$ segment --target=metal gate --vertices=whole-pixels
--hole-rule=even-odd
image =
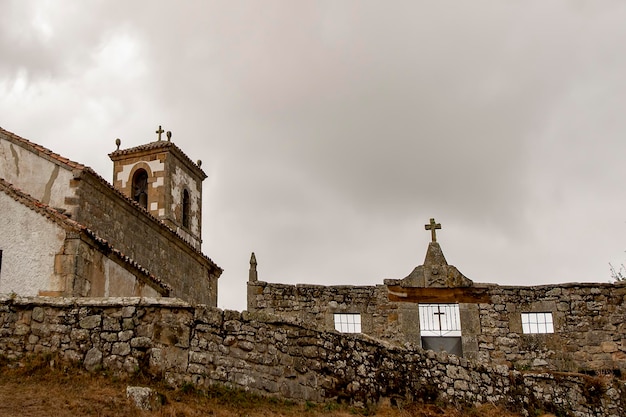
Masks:
[[[462,357],[461,326],[459,304],[419,304],[420,330],[423,348],[438,351],[445,351]]]
[[[461,337],[461,326],[459,308],[458,304],[419,304],[419,311],[421,336],[437,336],[442,337],[446,336]]]

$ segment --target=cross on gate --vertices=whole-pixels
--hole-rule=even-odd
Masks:
[[[439,326],[438,330],[442,331],[442,320],[441,316],[446,314],[446,313],[441,311],[441,307],[439,306],[437,306],[437,312],[434,312],[433,315],[437,316],[439,324]]]
[[[436,242],[436,229],[440,229],[442,228],[440,223],[436,223],[434,218],[431,218],[429,224],[425,225],[425,229],[431,231],[432,242]]]
[[[158,134],[158,141],[161,141],[161,134],[165,132],[164,131],[161,126],[160,124],[158,130],[157,130],[154,132]]]

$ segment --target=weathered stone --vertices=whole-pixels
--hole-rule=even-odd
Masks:
[[[161,407],[162,403],[161,398],[157,391],[147,387],[128,386],[126,390],[126,395],[138,409],[148,411],[158,411]]]
[[[102,319],[100,315],[91,315],[93,316],[88,316],[80,320],[80,327],[84,329],[93,329],[101,325],[101,319]]]
[[[119,319],[112,317],[104,317],[103,324],[102,323],[103,330],[108,331],[117,331],[121,330],[121,327]]]
[[[34,307],[33,310],[32,315],[32,319],[37,322],[42,323],[45,319],[45,312],[43,308],[41,307]]]
[[[118,333],[118,340],[124,342],[129,340],[134,336],[134,332],[131,330],[125,330],[127,331],[122,331]]]
[[[102,362],[103,355],[101,351],[96,348],[91,348],[86,354],[83,363],[86,369],[90,371],[94,371],[94,370],[98,369]]]
[[[153,340],[148,337],[137,337],[130,340],[131,347],[136,348],[148,348],[152,346],[152,341]]]
[[[131,347],[129,343],[124,342],[120,342],[118,343],[114,343],[111,350],[111,354],[121,356],[125,356],[129,354],[131,350]]]
[[[100,334],[101,339],[106,341],[109,342],[114,342],[118,341],[118,334],[113,332],[108,332],[104,333],[104,332]]]
[[[122,307],[121,313],[121,317],[125,318],[129,318],[133,316],[136,310],[136,307],[134,306],[124,306],[126,307]]]

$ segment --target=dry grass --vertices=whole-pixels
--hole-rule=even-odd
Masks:
[[[239,391],[219,388],[206,392],[199,392],[189,386],[178,390],[168,389],[157,381],[151,381],[146,378],[132,381],[122,380],[103,373],[89,373],[73,368],[49,367],[49,358],[27,362],[20,367],[12,367],[0,363],[0,416],[45,417],[52,415],[63,417],[77,416],[112,417],[194,417],[198,416],[231,417],[283,417],[304,415],[310,417],[351,417],[357,415],[374,415],[382,417],[519,417],[494,406],[488,406],[463,410],[444,408],[434,404],[411,404],[401,409],[387,405],[381,405],[374,408],[360,409],[334,403],[323,404],[299,403],[272,398],[264,398]],[[160,410],[150,412],[137,410],[126,397],[125,391],[128,384],[149,386],[157,390],[165,398]]]

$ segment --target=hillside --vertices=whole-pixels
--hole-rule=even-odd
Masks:
[[[141,378],[132,381],[123,380],[104,372],[90,373],[71,367],[51,367],[49,361],[35,360],[17,367],[4,362],[0,367],[0,416],[45,417],[52,415],[59,417],[81,416],[116,417],[186,417],[205,416],[232,417],[236,416],[261,417],[295,416],[304,415],[312,417],[344,417],[358,415],[375,415],[385,417],[459,417],[469,415],[476,417],[518,417],[520,416],[492,406],[461,410],[443,407],[437,404],[409,404],[403,407],[380,406],[364,409],[333,403],[323,404],[301,403],[261,397],[227,389],[217,389],[208,393],[201,393],[191,389],[172,390],[163,386],[160,382]],[[126,397],[125,391],[129,384],[149,386],[159,391],[165,403],[159,410],[149,412],[137,410]]]

